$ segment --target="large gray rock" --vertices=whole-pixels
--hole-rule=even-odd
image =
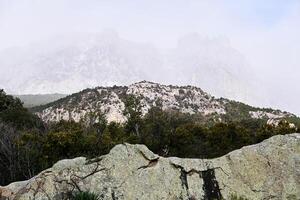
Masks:
[[[255,145],[244,147],[219,158],[209,160],[203,159],[164,158],[153,153],[143,145],[134,145],[126,144],[118,145],[111,150],[109,154],[90,160],[82,157],[70,160],[63,160],[56,163],[53,167],[42,172],[28,181],[13,183],[5,187],[0,188],[1,199],[27,200],[34,199],[39,200],[60,199],[68,199],[71,194],[79,190],[97,193],[103,199],[122,200],[120,199],[132,200],[181,199],[228,199],[234,194],[251,199],[272,199],[276,200],[289,199],[300,199],[300,134],[292,134],[283,136],[278,135]]]

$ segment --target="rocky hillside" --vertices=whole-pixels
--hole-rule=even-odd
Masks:
[[[252,119],[266,119],[270,122],[275,123],[284,118],[295,118],[296,116],[290,113],[269,109],[262,109],[249,106],[245,104],[222,98],[216,98],[205,92],[199,88],[191,86],[180,86],[164,85],[151,82],[143,81],[127,86],[99,87],[91,89],[87,89],[46,105],[32,109],[46,122],[64,120],[71,120],[78,121],[86,117],[91,113],[95,113],[99,112],[104,113],[109,122],[113,121],[122,122],[126,121],[126,118],[123,114],[126,98],[131,95],[140,99],[143,115],[147,113],[150,108],[154,106],[162,106],[163,110],[176,110],[185,113],[198,115],[206,121],[212,120],[217,121]]]
[[[75,191],[88,191],[98,194],[103,200],[126,200],[137,199],[141,200],[172,199],[192,200],[231,199],[231,194],[253,200],[272,199],[276,200],[291,199],[299,199],[300,195],[300,134],[295,134],[275,136],[255,145],[244,147],[219,158],[209,160],[203,159],[183,159],[174,157],[170,158],[161,157],[148,150],[146,146],[125,144],[118,145],[111,150],[109,154],[90,160],[83,157],[60,161],[51,168],[44,171],[35,177],[27,181],[13,183],[5,187],[0,187],[0,199],[17,200],[68,199]]]

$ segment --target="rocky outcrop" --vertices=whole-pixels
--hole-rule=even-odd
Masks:
[[[120,200],[124,199],[131,200],[136,199],[140,200],[173,199],[190,199],[230,199],[232,193],[250,199],[272,199],[276,200],[289,199],[300,199],[300,134],[282,135],[275,136],[259,144],[247,146],[216,159],[200,159],[164,158],[153,153],[143,145],[134,145],[126,144],[118,145],[111,150],[109,154],[91,160],[81,157],[70,160],[63,160],[56,163],[53,167],[42,172],[28,181],[13,183],[5,187],[0,187],[1,199],[27,200],[32,199],[40,200],[55,199],[67,199],[73,193],[77,191],[89,191],[99,194],[100,199]]]
[[[70,120],[78,122],[82,120],[94,123],[99,119],[94,117],[101,112],[109,123],[113,121],[123,123],[127,120],[124,112],[127,96],[135,96],[140,100],[141,110],[143,116],[148,113],[149,109],[159,105],[164,110],[174,110],[188,114],[196,114],[203,117],[203,122],[212,120],[217,121],[224,121],[228,120],[232,121],[244,119],[271,119],[279,121],[292,117],[296,118],[296,116],[290,113],[277,110],[257,108],[222,98],[216,98],[205,92],[201,89],[193,86],[179,86],[165,85],[146,81],[142,81],[128,86],[98,87],[91,89],[87,89],[46,105],[40,106],[33,109],[40,118],[46,122],[57,122],[61,120]]]

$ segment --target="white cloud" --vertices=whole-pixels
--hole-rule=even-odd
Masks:
[[[297,83],[300,75],[300,36],[300,2],[296,0],[276,1],[246,0],[238,2],[234,0],[222,1],[171,0],[163,1],[155,0],[147,1],[130,0],[119,1],[115,0],[107,1],[101,1],[91,0],[87,1],[77,0],[47,0],[43,1],[31,0],[0,0],[0,50],[10,46],[21,45],[60,34],[79,32],[99,32],[105,29],[114,29],[123,37],[134,41],[152,43],[161,48],[167,48],[176,47],[178,38],[192,32],[196,32],[204,36],[229,38],[230,44],[244,55],[248,63],[255,73],[254,79],[260,79],[262,87],[266,89],[265,98],[270,99],[271,106],[283,108],[300,114],[300,110],[296,99],[300,97],[300,88]]]

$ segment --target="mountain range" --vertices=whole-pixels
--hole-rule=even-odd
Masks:
[[[53,93],[55,94],[39,94],[31,95],[33,94],[21,95],[13,95],[16,97],[20,99],[23,103],[24,107],[30,108],[33,107],[42,105],[47,104],[51,102],[55,101],[59,99],[68,96],[64,94]]]
[[[150,44],[138,43],[121,38],[114,32],[104,32],[96,34],[77,34],[65,36],[60,36],[44,41],[37,42],[28,46],[11,48],[0,52],[0,66],[0,71],[3,75],[0,81],[0,88],[4,88],[9,94],[44,94],[55,93],[70,94],[84,89],[98,86],[127,85],[142,80],[148,80],[166,84],[186,85],[191,84],[202,88],[218,97],[224,97],[259,105],[265,100],[254,76],[244,57],[235,49],[231,46],[229,41],[223,38],[206,38],[194,33],[181,38],[175,47],[167,49],[159,49]],[[23,74],[17,77],[16,74]]]
[[[40,118],[47,122],[53,122],[63,120],[73,120],[77,122],[84,119],[92,113],[100,113],[104,114],[108,122],[114,121],[122,123],[126,121],[126,117],[124,113],[126,99],[130,96],[138,97],[141,107],[142,115],[145,115],[152,106],[159,106],[166,111],[171,110],[198,116],[202,122],[212,121],[216,122],[237,121],[251,119],[261,119],[265,120],[269,123],[277,123],[283,119],[294,119],[298,117],[294,114],[278,110],[252,107],[246,104],[224,98],[217,98],[205,92],[200,88],[193,86],[179,86],[167,85],[146,81],[142,81],[126,86],[99,87],[83,90],[45,105],[39,106],[32,109]]]

